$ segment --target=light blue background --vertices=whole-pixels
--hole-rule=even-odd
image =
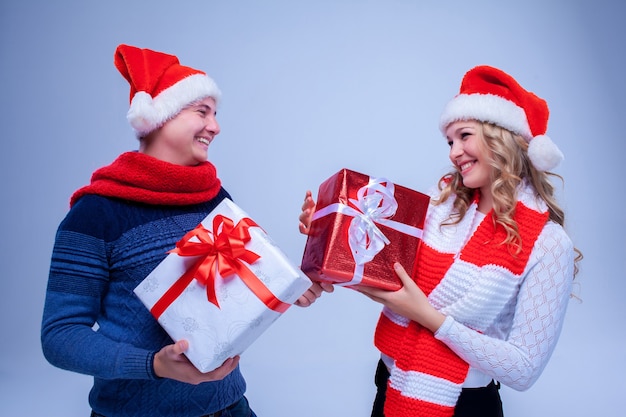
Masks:
[[[70,193],[88,182],[91,172],[138,145],[125,118],[129,87],[113,66],[113,52],[120,42],[177,54],[184,65],[205,69],[223,90],[224,98],[218,116],[223,130],[210,148],[210,157],[236,202],[263,226],[296,264],[300,259],[306,238],[297,232],[297,218],[304,193],[344,166],[419,190],[428,189],[448,167],[447,148],[436,127],[441,108],[457,91],[463,73],[476,64],[491,64],[512,73],[522,84],[547,99],[552,111],[548,133],[567,156],[557,172],[565,178],[565,187],[559,189],[570,235],[586,256],[578,280],[583,303],[571,303],[559,345],[541,379],[525,394],[502,388],[506,417],[615,415],[623,408],[625,291],[624,146],[626,9],[623,2],[595,0],[459,1],[357,0],[275,1],[3,1],[0,5],[2,140],[0,175],[4,182],[0,272],[0,415],[87,417],[90,378],[53,368],[41,356],[39,328],[54,231],[68,209]],[[372,381],[377,355],[371,341],[380,306],[352,291],[340,288],[308,309],[291,308],[242,357],[242,367],[249,383],[248,396],[260,417],[368,416],[374,393]]]

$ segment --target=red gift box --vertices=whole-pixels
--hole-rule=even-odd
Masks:
[[[343,169],[319,185],[316,207],[305,247],[301,267],[303,272],[314,281],[323,281],[350,287],[362,285],[397,291],[402,285],[392,266],[397,260],[410,274],[415,266],[417,252],[420,246],[424,221],[430,200],[429,196],[393,183],[385,178],[375,178],[347,169]]]

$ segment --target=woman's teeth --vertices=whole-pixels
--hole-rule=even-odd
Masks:
[[[473,164],[473,162],[468,162],[466,163],[465,163],[460,166],[460,170],[463,171],[464,171],[470,168]]]

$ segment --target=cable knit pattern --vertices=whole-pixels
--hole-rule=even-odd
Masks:
[[[59,368],[94,376],[94,381],[88,401],[95,411],[109,417],[193,417],[216,412],[239,400],[244,395],[246,384],[238,368],[222,380],[193,385],[155,376],[153,368],[154,354],[164,346],[173,342],[133,292],[134,288],[161,262],[184,234],[196,226],[228,194],[222,187],[213,198],[198,204],[176,205],[149,204],[87,193],[77,200],[58,228],[52,256],[43,317],[41,337],[43,352],[48,361]]]
[[[514,298],[510,300],[502,310],[497,320],[482,334],[472,330],[449,316],[436,334],[436,338],[443,342],[473,367],[508,386],[518,390],[526,390],[536,381],[545,367],[556,345],[563,323],[570,294],[572,289],[573,263],[574,254],[572,242],[559,225],[549,222],[537,240],[522,283]]]
[[[463,220],[458,225],[439,227],[448,218],[453,203],[452,198],[442,205],[430,207],[427,217],[416,277],[416,281],[434,307],[446,315],[447,319],[434,337],[430,332],[385,308],[381,315],[375,337],[375,343],[382,353],[394,359],[385,406],[385,416],[451,416],[470,365],[502,382],[517,388],[530,386],[542,371],[553,349],[560,331],[573,275],[573,246],[561,227],[547,220],[547,206],[537,199],[529,185],[519,189],[515,216],[522,239],[522,251],[513,257],[508,247],[500,245],[505,233],[501,227],[495,228],[491,212],[482,220],[474,232],[472,224],[478,205],[472,204]]]
[[[155,205],[176,205],[183,206],[205,202],[215,197],[220,190],[221,183],[214,165],[208,161],[192,166],[178,165],[163,161],[141,152],[124,152],[113,163],[97,170],[92,174],[91,183],[75,192],[70,199],[70,206],[74,205],[83,195],[92,194],[118,198]]]

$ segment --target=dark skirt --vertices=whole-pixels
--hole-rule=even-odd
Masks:
[[[501,399],[499,393],[500,384],[496,382],[492,381],[488,386],[480,388],[463,388],[454,410],[454,417],[503,417],[503,412]],[[384,363],[380,360],[377,367],[375,378],[375,382],[377,391],[373,406],[371,417],[384,417],[383,411],[388,380],[390,375]]]

